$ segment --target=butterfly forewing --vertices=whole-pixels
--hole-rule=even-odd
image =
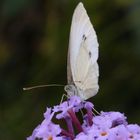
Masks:
[[[98,43],[96,34],[94,29],[92,25],[85,9],[82,3],[79,3],[75,10],[73,15],[71,27],[69,44],[68,59],[68,67],[67,65],[68,73],[68,84],[74,83],[78,90],[79,89],[83,91],[84,92],[79,92],[79,96],[82,98],[87,99],[93,96],[97,93],[98,89],[98,66],[97,62],[98,54]]]

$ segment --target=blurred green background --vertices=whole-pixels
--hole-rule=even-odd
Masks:
[[[63,87],[51,87],[27,91],[22,90],[23,87],[43,84],[49,84],[53,83],[62,84],[66,84],[66,63],[69,35],[71,20],[74,9],[78,3],[78,0],[51,0],[1,0],[0,3],[0,139],[7,140],[23,140],[32,133],[32,130],[42,121],[46,106],[52,106],[59,103],[62,95],[64,92]],[[110,1],[102,0],[83,0],[85,7],[97,33],[100,46],[99,47],[100,56],[98,60],[100,69],[99,83],[100,87],[99,93],[90,100],[93,102],[97,110],[111,111],[111,110],[123,112],[127,115],[129,123],[140,123],[140,0],[114,0]]]

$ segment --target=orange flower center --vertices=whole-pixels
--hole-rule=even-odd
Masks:
[[[53,140],[52,136],[49,136],[48,140]]]
[[[103,132],[102,131],[101,136],[103,136],[107,135],[107,132]]]

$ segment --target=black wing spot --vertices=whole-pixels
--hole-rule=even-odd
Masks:
[[[91,58],[92,54],[89,50],[89,58]]]
[[[86,34],[83,34],[82,38],[84,41],[88,38],[84,35]]]

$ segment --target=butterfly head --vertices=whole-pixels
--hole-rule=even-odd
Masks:
[[[67,92],[68,96],[74,96],[75,95],[80,97],[82,99],[80,100],[85,100],[85,97],[83,96],[84,94],[83,95],[83,90],[80,89],[75,86],[76,85],[71,84],[70,85],[66,85],[64,88],[65,91]]]
[[[64,89],[67,93],[69,96],[78,95],[78,91],[75,85],[71,84],[72,85],[66,85],[64,88]]]

